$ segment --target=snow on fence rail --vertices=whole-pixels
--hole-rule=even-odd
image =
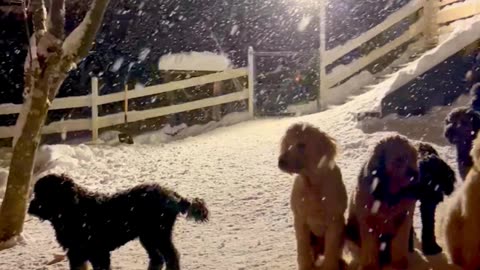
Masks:
[[[130,111],[102,116],[98,116],[98,106],[111,103],[149,96],[206,84],[247,76],[249,72],[244,68],[239,68],[178,81],[171,82],[123,92],[104,95],[98,95],[98,78],[92,78],[92,94],[84,96],[60,98],[55,99],[52,104],[49,110],[54,110],[71,108],[92,107],[92,118],[59,121],[53,122],[43,128],[42,134],[47,134],[86,130],[92,130],[92,139],[95,141],[98,137],[98,129],[113,126],[124,123],[126,115],[129,122],[133,122],[167,115],[182,112],[208,107],[219,105],[236,101],[248,100],[251,95],[248,89],[232,93],[174,105],[161,107],[140,111]],[[19,113],[22,105],[8,104],[0,105],[0,115],[15,114]],[[5,127],[0,127],[0,138],[10,138],[14,136],[15,129],[12,125]],[[249,112],[253,117],[253,107],[249,106]]]

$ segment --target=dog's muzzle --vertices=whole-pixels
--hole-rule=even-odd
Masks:
[[[287,168],[288,167],[288,163],[282,156],[280,159],[279,157],[278,163],[278,167],[283,170]]]

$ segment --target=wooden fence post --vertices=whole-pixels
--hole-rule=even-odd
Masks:
[[[424,30],[425,46],[424,44],[425,49],[430,49],[434,47],[438,44],[438,30],[439,26],[437,20],[440,4],[440,0],[424,0],[423,5],[423,12],[425,28]]]
[[[212,107],[212,117],[214,121],[220,121],[222,117],[221,111],[222,105],[217,105]],[[213,96],[218,96],[222,95],[223,85],[222,81],[218,81],[213,83]]]
[[[319,20],[319,52],[318,56],[319,66],[319,87],[317,95],[317,111],[321,111],[326,105],[323,99],[322,95],[324,96],[327,89],[326,66],[324,57],[326,56],[326,14],[327,0],[318,0]]]
[[[92,142],[95,143],[98,141],[98,105],[97,101],[98,95],[98,78],[96,77],[92,77],[91,80],[91,111],[92,115],[91,122],[92,138]]]
[[[248,109],[250,117],[254,118],[255,114],[254,90],[255,86],[255,64],[254,51],[253,47],[249,47],[248,50],[248,90],[249,94],[248,101]]]

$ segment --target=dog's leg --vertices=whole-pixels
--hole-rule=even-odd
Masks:
[[[359,270],[380,270],[379,259],[379,249],[380,247],[379,238],[377,234],[371,230],[367,224],[360,224],[360,236],[361,240],[360,253],[360,263]]]
[[[410,253],[414,252],[414,234],[415,236],[413,225],[410,230],[409,237],[409,245],[408,249]],[[423,236],[423,233],[422,234]]]
[[[297,244],[297,262],[300,270],[311,270],[314,265],[314,261],[312,249],[311,244],[311,232],[306,224],[296,220],[294,225],[295,229]]]
[[[435,203],[422,201],[420,207],[421,216],[422,224],[422,250],[425,255],[435,255],[442,252],[442,248],[437,244],[435,234],[435,210],[437,205]]]
[[[178,252],[173,243],[171,237],[161,241],[161,246],[159,247],[160,251],[164,258],[166,262],[166,269],[169,270],[180,270],[179,256]]]
[[[163,268],[164,264],[164,259],[162,255],[157,247],[157,244],[147,237],[140,237],[140,242],[147,252],[150,261],[149,263],[148,270],[160,270]]]
[[[464,266],[464,258],[463,254],[464,244],[464,238],[463,234],[464,230],[463,221],[461,217],[461,213],[458,209],[458,205],[457,208],[453,210],[453,212],[448,213],[447,218],[445,225],[445,235],[446,247],[449,254],[453,263],[460,266]]]
[[[343,240],[344,232],[344,219],[338,221],[341,222],[336,222],[329,225],[326,231],[325,240],[325,258],[321,269],[328,270],[336,270],[340,268],[342,257],[341,259],[342,253]]]
[[[403,221],[400,225],[398,229],[397,233],[393,238],[391,244],[391,255],[392,261],[391,265],[396,269],[407,269],[408,265],[408,255],[409,237],[411,228],[413,224],[413,218],[414,204],[409,210]]]
[[[87,257],[83,252],[74,250],[69,250],[67,254],[69,261],[70,270],[88,270],[88,263],[87,265],[88,259]]]
[[[92,265],[94,270],[110,270],[110,263],[111,265],[110,256],[110,252],[94,251],[90,253],[94,254],[90,259],[90,261]]]

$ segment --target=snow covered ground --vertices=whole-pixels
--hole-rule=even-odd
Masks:
[[[352,190],[361,165],[368,158],[368,152],[379,139],[393,132],[363,132],[354,121],[353,113],[363,110],[374,105],[381,90],[377,89],[359,96],[348,103],[318,114],[294,118],[255,120],[217,129],[200,135],[165,144],[151,139],[149,144],[121,145],[76,146],[60,145],[48,147],[49,155],[55,165],[48,171],[67,172],[80,183],[92,189],[112,192],[146,182],[157,182],[170,187],[187,196],[199,196],[207,201],[212,213],[211,223],[205,224],[195,224],[180,218],[175,231],[175,241],[181,254],[183,269],[296,269],[295,244],[289,201],[292,177],[282,173],[277,168],[278,142],[288,126],[295,122],[304,121],[317,125],[337,139],[342,151],[338,161],[348,190]],[[66,269],[65,261],[48,267],[46,263],[61,251],[56,242],[50,225],[29,217],[25,227],[26,243],[0,253],[0,270],[23,269]],[[131,242],[113,253],[113,269],[146,269],[147,257],[138,242]],[[455,165],[454,150],[449,146],[438,146],[439,151],[451,164]],[[411,269],[428,269],[428,263],[419,256],[412,256],[416,266]],[[434,269],[448,269],[441,255],[431,259],[436,262]],[[420,221],[416,215],[415,224],[418,229]],[[427,121],[423,125],[438,124]]]

